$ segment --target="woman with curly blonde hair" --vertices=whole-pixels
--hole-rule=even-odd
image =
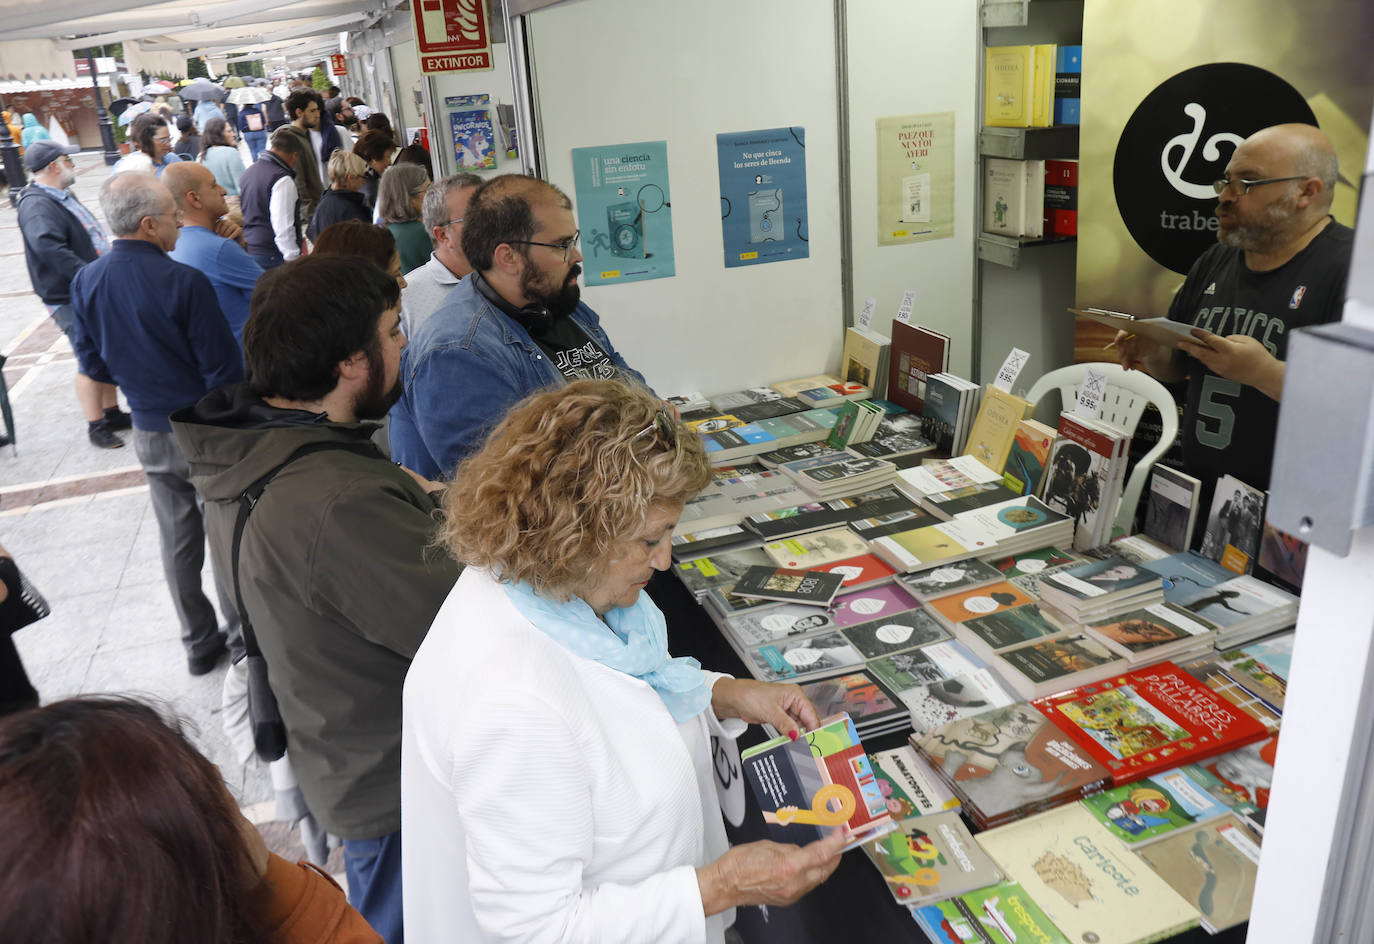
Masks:
[[[669,656],[663,616],[642,589],[653,574],[670,566],[671,534],[685,503],[710,480],[701,439],[680,425],[648,390],[612,381],[584,380],[532,396],[515,407],[459,471],[446,497],[442,543],[467,565],[412,663],[404,691],[402,795],[405,922],[410,942],[514,940],[720,942],[738,904],[789,904],[831,874],[843,846],[839,833],[805,847],[758,842],[729,849],[714,788],[710,731],[738,734],[746,722],[769,722],[784,732],[817,725],[815,709],[798,687],[740,680],[705,671],[694,659]]]

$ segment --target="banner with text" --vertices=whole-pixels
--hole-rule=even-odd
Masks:
[[[876,121],[878,169],[877,194],[878,244],[889,245],[952,237],[954,233],[954,112],[881,118]]]
[[[667,150],[666,141],[658,141],[571,149],[585,281],[588,286],[648,280],[674,276],[675,270]]]
[[[411,0],[416,47],[421,73],[432,74],[491,70],[493,66],[486,0]]]
[[[725,267],[746,266],[809,257],[805,159],[805,131],[800,126],[717,135],[724,256]]]

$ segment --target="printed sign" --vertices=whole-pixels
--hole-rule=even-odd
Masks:
[[[585,281],[588,286],[665,278],[675,275],[671,206],[666,141],[659,141],[572,149],[572,158]]]
[[[487,12],[484,0],[412,0],[411,5],[420,72],[430,74],[491,70],[493,66],[490,34],[486,20]]]
[[[718,161],[725,266],[733,268],[809,257],[809,231],[806,188],[804,128],[790,127],[717,135]]]

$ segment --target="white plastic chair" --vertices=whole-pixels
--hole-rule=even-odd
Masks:
[[[1162,432],[1159,442],[1140,458],[1127,480],[1114,522],[1116,526],[1129,531],[1137,507],[1152,466],[1173,445],[1178,429],[1178,410],[1174,398],[1160,382],[1139,370],[1126,371],[1116,363],[1098,362],[1071,365],[1048,372],[1033,384],[1025,399],[1034,407],[1045,394],[1056,388],[1060,391],[1064,410],[1071,410],[1077,402],[1077,390],[1090,365],[1106,375],[1107,381],[1099,415],[1100,420],[1133,435],[1146,405],[1153,405],[1162,417]]]

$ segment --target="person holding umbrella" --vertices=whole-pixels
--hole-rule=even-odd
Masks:
[[[257,86],[241,86],[230,91],[227,102],[238,107],[236,126],[249,148],[251,161],[256,162],[267,146],[268,120],[262,109],[262,103],[273,97],[268,89]]]

